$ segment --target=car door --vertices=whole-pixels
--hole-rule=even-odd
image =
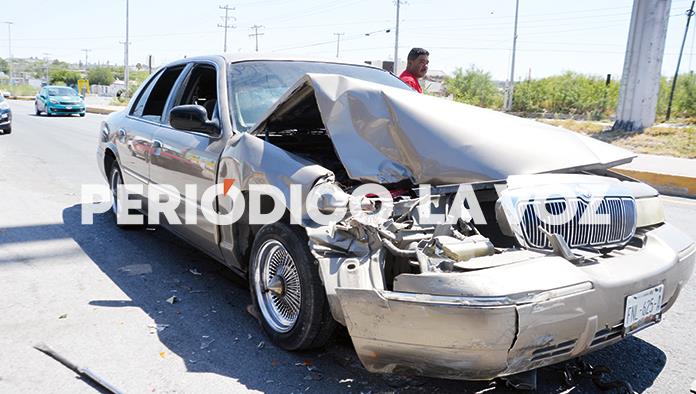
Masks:
[[[223,132],[213,135],[187,130],[177,130],[168,125],[164,125],[158,129],[154,139],[153,157],[150,169],[151,178],[153,183],[173,186],[178,192],[182,201],[177,210],[177,215],[182,225],[169,226],[173,231],[211,255],[220,258],[221,254],[217,245],[215,234],[216,226],[205,219],[201,210],[201,198],[206,189],[215,184],[217,163],[225,145],[225,140],[221,137]],[[172,99],[171,107],[187,104],[195,104],[203,106],[206,110],[209,120],[220,119],[217,102],[218,98],[218,80],[221,72],[214,63],[195,63],[187,72]],[[190,204],[195,202],[197,209],[197,224],[185,224],[185,204],[183,203],[187,198]],[[186,195],[186,185],[195,185],[196,195]]]
[[[118,124],[116,146],[119,156],[125,184],[138,184],[147,185],[150,181],[149,167],[151,158],[152,142],[155,133],[164,120],[165,108],[168,99],[177,80],[183,71],[185,66],[181,65],[164,69],[148,81],[148,85],[142,90],[136,101],[131,107],[127,116]]]

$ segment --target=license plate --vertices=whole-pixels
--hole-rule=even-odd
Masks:
[[[74,107],[70,106],[66,106],[65,108],[69,110],[70,110]]]
[[[657,286],[626,297],[626,302],[624,318],[624,335],[628,335],[648,326],[660,321],[661,317],[661,311],[664,289],[663,284]]]

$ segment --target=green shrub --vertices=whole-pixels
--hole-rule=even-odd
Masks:
[[[456,69],[453,77],[449,77],[445,79],[444,84],[448,94],[452,94],[456,101],[488,108],[500,108],[502,104],[503,98],[502,92],[498,89],[491,77],[490,73],[481,70],[472,65],[465,72],[460,68]]]

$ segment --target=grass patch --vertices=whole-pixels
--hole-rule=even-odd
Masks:
[[[591,121],[561,120],[540,119],[541,122],[554,125],[585,134],[597,139],[622,147],[629,149],[637,153],[664,155],[696,159],[696,126],[692,126],[694,119],[681,120],[680,125],[662,125],[654,126],[638,132],[611,131],[611,124]]]

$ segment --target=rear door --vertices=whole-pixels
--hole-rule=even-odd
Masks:
[[[183,71],[185,66],[181,65],[167,68],[159,72],[157,76],[153,77],[142,91],[122,123],[118,124],[116,146],[118,151],[125,184],[140,184],[147,185],[150,181],[149,167],[151,158],[152,142],[155,133],[164,120],[164,112],[167,101],[177,80]]]
[[[164,125],[158,129],[153,142],[159,148],[154,150],[150,172],[153,183],[170,185],[175,187],[179,193],[182,202],[177,211],[180,222],[185,224],[185,198],[197,206],[197,225],[186,224],[170,226],[173,231],[213,256],[221,257],[215,238],[216,226],[204,218],[201,209],[201,198],[206,189],[214,185],[216,178],[217,163],[226,143],[221,130],[219,134],[213,135],[193,131],[177,130],[168,125]],[[218,81],[221,72],[214,63],[195,63],[187,72],[172,98],[170,109],[178,105],[193,104],[200,105],[206,109],[209,120],[220,120],[218,105]],[[186,196],[186,185],[193,185],[196,189],[195,195]]]

